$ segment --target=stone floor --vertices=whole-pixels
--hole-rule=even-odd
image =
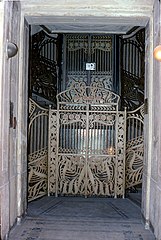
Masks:
[[[153,235],[149,230],[145,230],[141,218],[140,207],[127,198],[125,199],[99,198],[64,197],[45,197],[29,204],[27,216],[22,221],[21,225],[18,225],[12,229],[9,236],[9,240],[153,240],[155,239]]]

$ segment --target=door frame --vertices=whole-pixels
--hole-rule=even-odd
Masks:
[[[149,224],[150,198],[150,179],[151,175],[150,170],[151,172],[152,150],[152,131],[150,126],[152,125],[153,121],[152,116],[153,118],[153,81],[154,83],[153,76],[153,56],[152,58],[154,36],[153,31],[153,14],[146,14],[138,19],[138,23],[143,26],[143,22],[146,29],[146,31],[149,32],[148,38],[149,42],[146,47],[146,52],[145,59],[148,59],[148,62],[144,63],[146,64],[145,71],[146,71],[145,78],[145,98],[149,99],[148,104],[148,114],[145,115],[145,132],[144,136],[145,142],[144,144],[145,148],[145,152],[146,164],[144,169],[143,180],[143,184],[145,191],[142,196],[142,212],[145,219],[146,225],[148,228]],[[19,186],[18,207],[19,217],[24,212],[25,212],[27,208],[27,204],[23,205],[23,202],[27,202],[25,201],[27,193],[22,194],[22,186],[25,184],[26,187],[26,179],[24,178],[19,179]],[[22,61],[20,65],[20,72],[19,76],[22,81],[28,81],[28,75],[24,76],[24,68],[25,70],[26,74],[28,69],[28,64],[23,64],[26,60],[27,56],[25,56],[23,50],[26,46],[24,40],[20,47],[20,58]],[[25,36],[24,27],[25,29],[25,23],[30,24],[36,24],[39,18],[35,18],[30,14],[23,12],[22,16],[21,29],[20,35]],[[22,145],[20,140],[17,147],[19,148],[18,160],[20,164],[19,167],[22,168],[22,159],[25,155],[25,162],[27,158],[25,151],[23,153]],[[20,106],[18,110],[19,111],[18,115],[21,116],[21,120],[23,118],[22,113],[22,107],[23,101],[22,96],[23,90],[22,86],[22,82],[20,85],[19,98]],[[24,128],[19,124],[19,137],[24,132]],[[131,23],[131,17],[122,16],[124,17],[121,18]],[[27,148],[27,136],[24,140],[25,148]],[[27,103],[24,108],[26,113],[28,109]],[[107,16],[106,21],[111,18]],[[94,17],[95,21],[97,21],[97,17]],[[135,19],[138,17],[136,12]],[[26,87],[26,96],[28,91]],[[56,15],[53,19],[57,19]],[[25,117],[27,122],[27,114]],[[39,11],[38,15],[41,15]],[[21,198],[23,194],[23,199]],[[42,22],[43,18],[41,17]],[[27,123],[26,127],[27,129]]]

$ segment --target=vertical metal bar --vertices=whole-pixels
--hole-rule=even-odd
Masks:
[[[126,42],[125,45],[125,52],[124,56],[125,60],[125,68],[127,72],[128,70],[128,64],[127,57],[126,57],[128,53],[128,42]],[[130,56],[129,57],[130,59]]]
[[[103,144],[103,140],[102,136],[104,136],[102,134],[103,124],[100,123],[100,154],[102,154]]]
[[[41,130],[40,125],[40,120],[41,116],[40,115],[37,119],[37,136],[36,141],[37,139],[36,143],[37,141],[37,150],[40,150],[40,134]]]
[[[134,137],[134,131],[135,123],[135,119],[133,117],[132,124],[132,140]]]
[[[98,122],[96,122],[96,154],[98,154],[98,137],[99,139],[98,134]]]
[[[44,115],[42,116],[40,116],[40,130],[41,128],[40,135],[40,148],[41,150],[44,146],[43,142],[45,137],[45,124],[44,126],[45,118],[47,116]]]
[[[126,171],[125,173],[126,169],[126,141],[127,143],[126,135],[127,137],[126,131],[127,127],[126,126],[126,121],[127,123],[126,119],[127,115],[126,108],[125,106],[124,115],[124,137],[123,135],[124,142],[124,150],[123,155],[124,153],[123,162],[123,197],[124,199],[125,195],[126,181],[125,183],[126,179]]]
[[[85,159],[85,166],[86,164],[85,170],[86,168],[85,177],[85,198],[87,198],[87,186],[88,180],[87,182],[88,174],[88,161],[89,155],[88,151],[89,145],[89,106],[87,103],[86,108],[86,146],[85,150],[86,148]]]
[[[93,141],[93,138],[92,138],[92,126],[91,127],[89,126],[89,154],[93,154],[92,141]],[[90,124],[89,124],[90,125]]]
[[[33,149],[35,153],[36,149],[37,143],[36,139],[37,141],[37,118],[35,118],[34,123],[34,137],[33,144],[34,142],[33,146],[34,144],[34,149]]]
[[[80,72],[81,71],[81,67],[80,69],[82,59],[81,58],[81,49],[80,47],[79,52],[78,65],[78,70],[76,70]],[[79,42],[82,42],[80,40],[79,40]],[[80,44],[80,43],[79,43],[79,44]]]
[[[46,45],[47,47],[46,58],[50,59],[49,58],[49,41]]]
[[[50,136],[51,130],[51,105],[49,105],[48,121],[48,154],[47,169],[47,191],[49,197],[50,195],[50,170],[51,154],[51,134]]]
[[[136,52],[137,49],[135,45],[135,55],[134,53],[135,59],[134,65],[135,69],[135,76],[138,76],[137,69],[137,50]]]
[[[55,178],[56,176],[55,183],[55,197],[58,197],[58,183],[59,173],[58,169],[59,165],[59,139],[60,141],[59,137],[60,138],[59,134],[60,128],[60,114],[59,109],[59,105],[58,103],[57,112],[57,134],[56,132],[57,136],[57,141],[56,154],[55,169],[55,176],[56,174]]]
[[[109,127],[108,125],[108,130],[109,134],[108,135],[109,143],[108,148],[112,147],[110,146],[115,146],[115,143],[113,142],[114,138],[114,130],[113,132],[114,125],[110,125]]]
[[[79,122],[79,126],[78,137],[79,140],[78,141],[79,143],[80,153],[82,153],[81,142],[81,122]]]
[[[97,144],[96,137],[96,122],[94,120],[94,127],[93,136],[94,148],[94,152],[92,153],[96,154],[96,142]]]
[[[139,136],[142,135],[142,122],[140,120],[139,131],[140,129],[139,133]]]
[[[46,123],[46,119],[47,117],[45,114],[43,117],[42,115],[41,124],[42,133],[41,138],[41,148],[44,148],[48,146],[48,145],[44,143],[48,141],[46,139],[48,136],[48,131],[46,131],[45,127],[46,125],[48,130],[48,120]]]
[[[91,36],[89,33],[88,38],[88,58],[87,62],[90,62],[91,60]],[[87,85],[90,86],[91,82],[91,71],[87,71]]]
[[[134,134],[134,138],[137,138],[137,119],[135,119],[135,123],[134,127],[135,133]]]
[[[29,154],[33,152],[33,148],[32,150],[33,146],[33,124],[32,123],[34,122],[32,122],[29,129],[29,137],[30,145],[30,149]]]
[[[117,198],[117,185],[118,181],[117,177],[118,167],[118,116],[119,118],[118,111],[118,105],[116,110],[116,114],[115,118],[116,116],[115,129],[115,180],[114,193],[114,197]]]
[[[87,133],[86,130],[87,132],[86,128],[83,128],[83,139],[82,137],[83,141],[82,144],[83,148],[83,152],[84,152],[86,147],[88,146],[85,145],[86,141],[86,135]]]
[[[75,143],[75,122],[73,122],[72,127],[72,140],[73,138],[72,145],[72,152],[75,153],[75,148],[76,150]]]
[[[63,146],[64,150],[66,147],[66,125],[64,124],[62,124],[63,132],[63,137],[62,135],[63,139],[62,138]]]
[[[78,140],[78,122],[76,122],[75,129],[75,136],[76,142],[75,140],[76,148],[76,153],[79,153]]]
[[[106,124],[105,128],[106,142],[106,150],[108,150],[108,125]]]
[[[67,64],[66,64],[68,60],[67,57],[67,45],[66,40],[67,42],[66,35],[63,35],[63,60],[62,73],[63,77],[62,75],[63,79],[63,84],[62,82],[63,86],[61,86],[61,89],[64,90],[66,89],[66,79],[68,74],[67,71]]]

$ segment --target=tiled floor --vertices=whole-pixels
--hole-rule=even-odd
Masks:
[[[152,233],[144,228],[141,217],[140,208],[128,199],[97,198],[66,197],[45,197],[29,204],[28,214],[20,225],[11,230],[9,240],[81,240],[149,240],[153,240],[155,239]]]

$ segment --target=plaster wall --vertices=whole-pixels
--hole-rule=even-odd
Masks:
[[[89,1],[83,0],[62,0],[58,1],[54,0],[53,1],[49,0],[43,1],[45,0],[29,0],[31,1],[22,0],[22,9],[26,14],[36,16],[44,16],[42,15],[49,16],[53,16],[51,15],[60,16],[97,16],[117,16],[119,17],[124,16],[124,18],[130,16],[135,16],[137,15],[142,17],[145,16],[145,13],[150,13],[152,9],[155,0],[144,0],[140,1],[138,0],[134,0],[130,1],[130,5],[128,0],[107,0],[109,1],[103,0],[87,0]]]
[[[151,166],[150,189],[150,202],[149,217],[150,223],[153,227],[156,238],[159,240],[161,239],[161,227],[160,229],[161,223],[161,123],[160,119],[161,115],[161,107],[160,109],[161,103],[161,63],[157,61],[154,58],[153,65],[153,98],[152,107],[153,111],[152,112],[152,127],[151,125],[152,133],[152,159]],[[160,24],[160,6],[159,2],[155,2],[154,7],[153,31],[153,48],[160,44],[160,29],[161,31]]]
[[[7,56],[7,41],[17,43],[15,44],[19,45],[19,23],[20,11],[18,2],[9,2],[5,1],[0,3],[1,11],[0,18],[1,16],[0,23],[1,25],[0,44],[2,47],[0,51],[0,62],[1,60],[0,69],[0,110],[0,135],[1,133],[0,140],[0,181],[1,203],[1,238],[4,239],[7,235],[9,228],[15,223],[17,215],[17,128],[14,129],[10,124],[10,102],[14,103],[13,104],[13,117],[17,118],[17,109],[18,103],[17,99],[18,91],[18,65],[19,67],[18,60],[19,62],[18,55],[13,58],[9,59]]]

